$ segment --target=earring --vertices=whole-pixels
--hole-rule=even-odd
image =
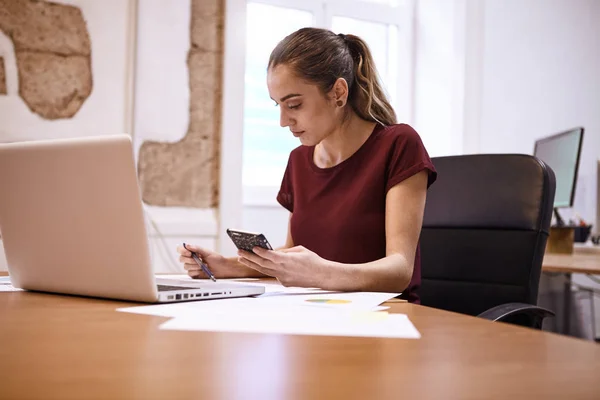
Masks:
[[[338,100],[336,103],[336,104],[338,107],[342,107],[344,104],[342,100]]]

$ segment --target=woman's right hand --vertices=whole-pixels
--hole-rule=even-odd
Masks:
[[[194,251],[202,261],[206,264],[213,275],[217,278],[221,278],[230,277],[228,271],[232,268],[229,268],[229,260],[218,253],[207,250],[195,245],[187,244],[186,242],[186,247],[190,250]],[[185,269],[190,277],[197,279],[208,278],[202,269],[193,259],[190,251],[186,250],[182,245],[178,245],[177,250],[180,255],[180,262],[182,262]]]

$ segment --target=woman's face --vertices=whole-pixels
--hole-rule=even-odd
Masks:
[[[288,127],[293,135],[299,138],[302,144],[308,146],[313,146],[319,143],[333,131],[341,119],[341,108],[336,106],[333,98],[323,95],[317,86],[306,82],[294,75],[292,71],[285,65],[279,65],[268,70],[267,83],[270,96],[280,109],[280,126]]]

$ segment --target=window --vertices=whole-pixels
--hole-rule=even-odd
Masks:
[[[364,21],[346,17],[338,17],[334,16],[332,19],[332,31],[339,33],[351,33],[360,37],[367,42],[373,57],[384,87],[392,103],[397,103],[397,72],[398,42],[397,38],[398,32],[398,26],[374,22]]]
[[[289,131],[279,126],[279,111],[270,98],[266,84],[268,59],[272,50],[282,38],[303,27],[314,25],[314,14],[306,11],[250,2],[247,6],[247,32],[245,80],[243,160],[242,179],[244,186],[279,186],[290,150],[298,145],[297,139],[289,135]]]
[[[411,82],[412,0],[253,0],[247,2],[246,15],[246,51],[242,179],[244,190],[244,204],[274,205],[277,191],[284,173],[290,151],[301,144],[287,130],[279,126],[279,111],[269,97],[266,82],[266,69],[270,52],[282,38],[302,27],[311,26],[324,27],[338,33],[355,34],[365,40],[369,46],[385,89],[400,120],[410,122],[410,99],[412,91]]]

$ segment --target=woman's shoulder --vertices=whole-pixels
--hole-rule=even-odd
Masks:
[[[297,162],[301,160],[306,160],[309,155],[314,147],[315,146],[308,146],[300,145],[291,151],[289,157],[289,162]]]
[[[393,124],[395,125],[382,126],[377,133],[376,143],[375,147],[389,154],[393,154],[411,149],[415,150],[424,147],[423,143],[420,136],[414,128],[407,124]]]
[[[384,140],[392,142],[408,142],[421,141],[420,136],[414,128],[407,124],[403,123],[398,124],[383,126],[380,132],[379,136]]]

